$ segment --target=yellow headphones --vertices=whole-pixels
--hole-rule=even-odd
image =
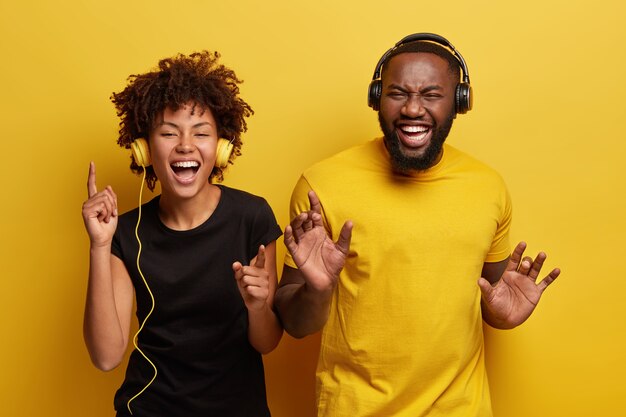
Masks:
[[[151,165],[151,159],[149,149],[147,142],[144,138],[137,138],[130,145],[133,157],[136,163],[140,166],[146,167]]]
[[[215,165],[219,168],[226,168],[230,159],[231,154],[234,148],[233,141],[222,138],[219,138],[216,153],[216,158]]]
[[[142,138],[137,138],[130,144],[133,157],[136,163],[140,166],[146,167],[151,165],[151,160],[149,148],[146,139]],[[217,146],[215,166],[219,168],[223,168],[227,167],[234,146],[232,140],[220,138]]]

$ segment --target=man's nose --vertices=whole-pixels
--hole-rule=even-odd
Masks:
[[[415,94],[409,94],[402,108],[402,114],[408,117],[415,118],[424,115],[425,111],[421,98],[419,94],[413,93]]]

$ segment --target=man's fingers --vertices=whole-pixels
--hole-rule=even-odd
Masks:
[[[283,240],[285,245],[291,254],[292,253],[297,247],[293,233],[293,229],[291,225],[287,225],[285,228],[283,236]]]
[[[308,194],[309,201],[311,209],[311,211],[321,214],[321,205],[320,201],[315,192],[311,190]]]
[[[96,176],[95,163],[91,160],[89,167],[89,171],[87,184],[88,190],[88,197],[90,198],[96,194],[97,193]]]
[[[537,277],[538,277],[541,270],[544,262],[546,258],[546,254],[544,252],[540,252],[535,259],[532,264],[532,266],[528,274],[529,277],[536,281]]]
[[[491,299],[492,295],[492,293],[494,290],[490,282],[484,278],[480,277],[482,278],[479,278],[478,283],[481,293],[484,299],[489,300]]]
[[[519,265],[517,272],[524,275],[528,275],[531,269],[533,262],[532,258],[528,256],[525,256]]]
[[[305,233],[311,230],[314,226],[313,222],[310,217],[311,216],[307,216],[307,220],[302,223],[302,229]]]
[[[542,292],[560,275],[561,271],[559,268],[554,268],[538,285],[538,289],[539,287],[540,292]]]
[[[265,266],[265,246],[260,244],[259,249],[257,255],[255,259],[254,266],[258,268],[264,268]]]
[[[321,214],[317,213],[312,213],[311,218],[313,223],[313,227],[323,227],[323,222]]]
[[[298,249],[298,246],[295,240],[292,227],[289,224],[285,229],[283,240],[286,247],[292,257],[294,256]]]
[[[337,244],[338,248],[346,255],[349,251],[353,226],[352,222],[348,220],[344,224],[340,232],[339,239],[338,237]]]
[[[306,212],[302,212],[304,213],[301,213],[292,220],[290,226],[292,235],[294,239],[299,240],[303,233],[302,226],[304,222],[307,218],[308,217]]]
[[[506,268],[507,271],[517,271],[522,258],[522,256],[526,248],[526,243],[522,241],[518,243],[510,257],[509,261]]]

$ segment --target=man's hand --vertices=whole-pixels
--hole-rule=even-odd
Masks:
[[[553,269],[546,277],[537,284],[537,280],[546,257],[546,253],[540,252],[534,260],[527,256],[522,259],[526,246],[525,242],[520,242],[513,251],[506,268],[499,280],[492,286],[486,279],[481,277],[478,282],[482,295],[483,319],[492,326],[501,329],[509,329],[517,326],[525,321],[533,312],[546,288],[558,277],[561,271],[557,268]]]
[[[284,242],[299,270],[302,274],[309,289],[322,292],[332,291],[336,285],[339,274],[343,268],[349,249],[353,224],[349,220],[343,225],[340,235],[336,243],[329,237],[324,227],[321,214],[321,204],[314,191],[310,191],[308,195],[311,209],[298,215],[285,230]]]

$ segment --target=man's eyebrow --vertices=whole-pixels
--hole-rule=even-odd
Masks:
[[[399,90],[405,92],[409,92],[405,88],[397,84],[393,84],[393,83],[388,85],[388,89],[392,89]]]
[[[439,85],[430,85],[420,89],[420,93],[424,93],[426,92],[443,90],[443,87]],[[388,84],[388,89],[393,89],[398,90],[404,92],[410,92],[406,88],[401,86],[397,84],[390,84],[389,86]]]
[[[436,91],[443,90],[443,87],[439,85],[432,85],[422,88],[421,91],[423,93],[432,91]]]

